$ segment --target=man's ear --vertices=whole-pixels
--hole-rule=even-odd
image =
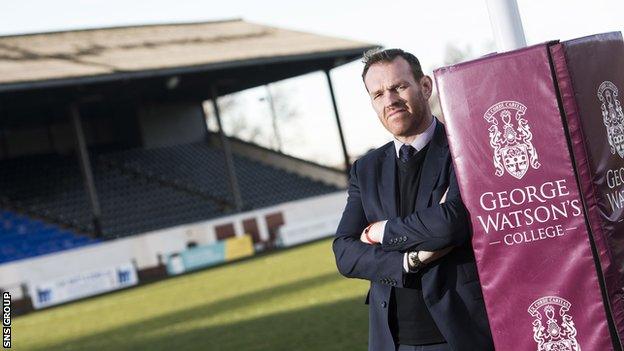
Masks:
[[[432,79],[429,76],[425,75],[421,77],[419,82],[424,96],[427,99],[431,98],[433,85]]]

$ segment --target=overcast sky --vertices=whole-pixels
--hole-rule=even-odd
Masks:
[[[447,45],[463,48],[470,47],[475,55],[483,55],[494,44],[485,0],[382,1],[322,0],[301,2],[268,0],[260,1],[227,0],[223,1],[152,0],[148,1],[108,0],[31,0],[9,1],[0,1],[0,35],[110,26],[197,21],[238,18],[257,23],[362,41],[390,47],[400,47],[417,55],[428,72],[442,65]],[[624,30],[624,0],[517,0],[528,44],[534,44],[555,39],[563,40],[603,32]],[[337,132],[324,74],[317,73],[275,84],[274,88],[289,91],[291,102],[301,114],[298,124],[284,126],[285,152],[327,164],[338,164],[342,161]],[[391,139],[374,114],[360,79],[361,63],[355,62],[333,70],[332,74],[350,155],[358,155],[370,148],[382,145]],[[241,95],[244,113],[255,123],[264,128],[269,127],[269,110],[264,102],[258,100],[264,93],[265,89],[254,89]]]

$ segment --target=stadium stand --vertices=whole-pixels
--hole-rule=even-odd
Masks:
[[[160,279],[186,271],[235,259],[243,253],[263,252],[314,240],[331,234],[343,207],[348,170],[350,166],[330,73],[335,68],[360,58],[362,53],[379,45],[255,24],[239,19],[215,21],[131,26],[0,36],[0,46],[9,54],[0,56],[0,212],[0,276],[0,290],[10,292],[16,311],[27,312]],[[286,155],[224,133],[222,126],[219,97],[314,72],[325,75],[344,157],[344,171]],[[90,278],[94,274],[102,279],[96,284]]]
[[[213,218],[232,212],[232,199],[228,191],[227,176],[223,168],[224,158],[222,149],[200,142],[158,148],[92,152],[94,179],[102,211],[102,227],[104,238],[116,238]],[[0,166],[0,192],[6,205],[25,214],[45,219],[49,224],[15,214],[4,217],[3,240],[1,245],[2,255],[0,263],[70,248],[92,242],[90,238],[76,233],[93,233],[88,200],[75,156],[39,155],[1,161]],[[337,187],[320,182],[264,164],[240,155],[234,155],[234,161],[245,210],[256,209],[294,200],[339,191]]]
[[[225,161],[222,151],[205,143],[192,143],[183,145],[146,150],[138,149],[113,154],[107,157],[123,169],[136,172],[148,178],[155,178],[206,196],[222,203],[227,203],[231,202],[227,181],[227,176],[223,168]],[[244,204],[247,210],[273,205],[279,203],[332,192],[340,190],[335,187],[266,165],[239,155],[234,155],[234,162]]]
[[[85,232],[92,230],[87,224],[89,220],[89,211],[88,204],[76,158],[58,155],[37,155],[33,156],[4,160],[0,163],[0,188],[5,208],[15,209],[21,212],[45,219],[53,223],[71,227],[76,230]]]

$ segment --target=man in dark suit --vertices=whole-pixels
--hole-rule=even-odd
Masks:
[[[394,136],[394,140],[355,161],[350,171],[348,198],[333,244],[338,269],[345,277],[371,280],[371,286],[366,301],[369,305],[369,351],[417,350],[428,351],[483,351],[494,350],[471,246],[467,214],[460,197],[443,125],[432,116],[428,103],[432,90],[432,79],[424,74],[416,57],[399,49],[365,53],[363,79],[374,109],[384,127]]]

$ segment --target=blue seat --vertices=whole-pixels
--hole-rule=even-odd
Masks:
[[[4,263],[73,248],[98,241],[93,240],[88,237],[46,222],[36,219],[31,219],[26,216],[5,210],[0,212],[2,219],[0,223],[0,263]]]

